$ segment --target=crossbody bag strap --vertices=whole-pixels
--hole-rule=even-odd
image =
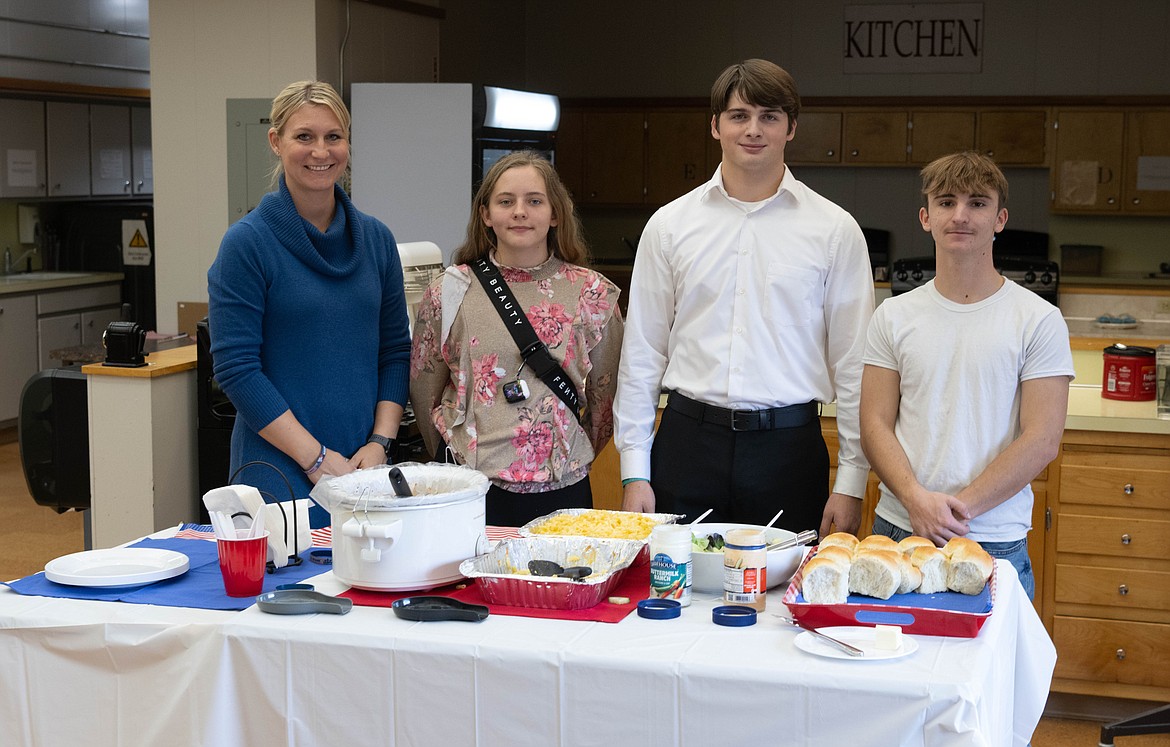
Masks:
[[[546,346],[540,339],[498,269],[485,258],[470,263],[474,273],[482,285],[516,344],[524,362],[564,403],[581,423],[580,399],[575,386]]]

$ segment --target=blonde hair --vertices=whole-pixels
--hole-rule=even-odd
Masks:
[[[930,195],[973,193],[984,189],[996,192],[998,199],[997,210],[1006,207],[1008,195],[1008,184],[1005,176],[993,160],[982,154],[972,151],[964,151],[941,157],[933,161],[923,168],[920,173],[922,182],[921,191],[925,207],[929,208]]]
[[[270,128],[280,135],[292,114],[304,105],[318,105],[328,107],[337,118],[345,134],[346,141],[350,141],[351,127],[351,117],[348,109],[338,92],[328,83],[314,80],[304,80],[288,84],[273,100],[270,115]],[[279,158],[272,172],[270,187],[275,188],[283,171],[283,165]],[[348,163],[346,173],[350,172]]]
[[[588,248],[571,197],[552,164],[537,151],[525,150],[507,154],[493,164],[483,179],[473,199],[465,241],[454,253],[452,263],[466,264],[488,256],[498,243],[494,231],[483,223],[481,208],[487,207],[499,179],[509,169],[531,165],[544,180],[547,195],[557,226],[550,226],[547,241],[551,255],[569,263],[583,265],[588,262]]]

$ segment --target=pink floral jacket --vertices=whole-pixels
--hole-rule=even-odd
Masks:
[[[427,446],[434,453],[442,444],[451,449],[459,462],[479,469],[496,485],[517,493],[542,492],[574,484],[586,475],[595,456],[613,434],[612,408],[623,330],[616,286],[596,271],[551,258],[539,267],[523,269],[500,266],[501,273],[539,336],[574,383],[586,407],[581,424],[557,396],[528,368],[520,369],[521,359],[516,345],[484,289],[466,264],[452,267],[426,290],[415,321],[410,377],[410,398]],[[506,401],[500,387],[518,377],[528,383],[528,399],[514,404]],[[458,309],[444,313],[443,302]]]

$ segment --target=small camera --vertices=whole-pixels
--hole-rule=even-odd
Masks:
[[[513,404],[521,402],[525,400],[529,397],[529,390],[525,381],[518,379],[510,382],[506,382],[502,388],[506,401]]]

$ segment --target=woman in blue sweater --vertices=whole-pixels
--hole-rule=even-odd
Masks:
[[[228,228],[209,274],[209,327],[215,377],[238,411],[231,441],[231,473],[253,459],[269,463],[287,477],[297,498],[303,498],[323,475],[338,475],[384,462],[399,428],[408,389],[410,342],[401,264],[394,237],[383,223],[358,211],[338,183],[346,172],[349,159],[350,115],[339,95],[327,83],[304,81],[288,85],[273,101],[269,142],[280,162],[276,174],[277,190],[265,195],[255,210]],[[271,469],[255,466],[242,470],[233,482],[253,485],[277,501],[290,496],[282,478]],[[328,523],[327,513],[313,505],[311,524],[318,527]]]

